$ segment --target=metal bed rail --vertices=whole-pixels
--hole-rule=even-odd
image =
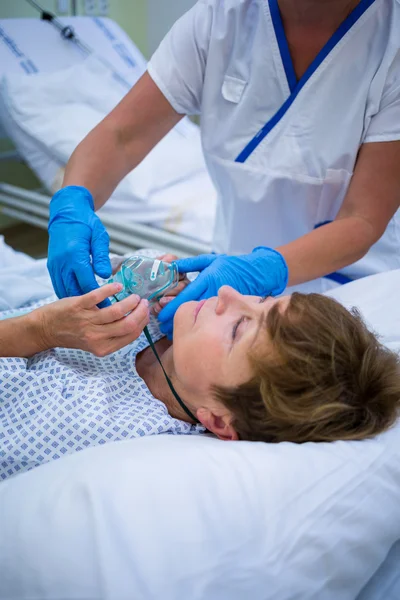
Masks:
[[[116,218],[109,215],[101,215],[101,219],[110,236],[110,251],[118,253],[126,253],[139,248],[152,248],[173,253],[180,257],[210,252],[210,246],[199,241],[154,227],[143,224],[122,222]],[[38,192],[28,190],[8,184],[0,183],[0,211],[6,215],[45,229],[47,228],[50,197]]]
[[[0,152],[0,163],[3,162],[9,162],[13,161],[18,162],[24,162],[22,157],[20,155],[16,150],[8,150],[10,151],[6,151]],[[1,140],[1,129],[0,131],[0,142]],[[1,128],[1,124],[0,122],[0,126]]]

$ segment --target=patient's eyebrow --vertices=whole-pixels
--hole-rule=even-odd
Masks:
[[[256,331],[252,340],[249,347],[250,348],[253,346],[257,339],[264,322],[264,318],[265,316],[263,312],[262,312],[259,317]],[[269,295],[262,296],[259,300],[258,304],[262,304],[263,303],[268,299]]]
[[[263,326],[265,318],[265,317],[264,313],[261,313],[259,318],[258,321],[257,328],[254,336],[250,344],[249,348],[251,348],[255,343],[259,335],[260,331]]]
[[[260,333],[260,331],[267,319],[267,318],[264,312],[263,311],[260,315],[258,322],[257,329],[254,336],[252,341],[249,347],[250,348],[253,346],[257,339]],[[279,298],[276,303],[272,306],[270,310],[272,310],[277,309],[279,313],[280,311],[279,302],[281,298]],[[267,296],[260,298],[259,303],[260,304],[264,302],[269,297]],[[288,305],[286,308],[286,310],[288,309],[291,301],[291,298]]]
[[[258,320],[257,327],[257,328],[252,340],[251,341],[249,347],[249,349],[253,346],[257,339],[259,335],[260,331],[263,326],[265,320],[265,316],[263,312],[262,311]],[[261,297],[258,302],[258,304],[262,304],[263,303],[268,299],[269,295],[268,295]]]

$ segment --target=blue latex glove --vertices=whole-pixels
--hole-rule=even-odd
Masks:
[[[282,255],[275,250],[265,247],[256,247],[251,254],[236,256],[232,256],[212,254],[202,255],[192,258],[183,259],[176,261],[179,273],[184,273],[200,271],[200,275],[163,309],[158,316],[161,331],[171,339],[173,327],[173,319],[176,311],[182,303],[189,301],[206,299],[217,295],[220,287],[227,284],[244,295],[275,296],[283,292],[286,287],[288,279],[288,270],[286,262]]]
[[[94,272],[102,278],[110,278],[112,271],[109,255],[109,237],[103,225],[94,212],[94,202],[91,194],[86,188],[77,186],[68,186],[55,194],[50,203],[48,261],[47,265],[56,294],[60,298],[71,296],[81,295],[99,287],[95,279]],[[103,305],[110,304],[106,301]]]

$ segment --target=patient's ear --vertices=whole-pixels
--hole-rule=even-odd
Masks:
[[[230,441],[238,440],[239,438],[237,433],[231,423],[232,417],[228,414],[224,414],[222,417],[215,414],[209,408],[198,408],[196,415],[197,417],[204,427],[215,435],[221,440]]]

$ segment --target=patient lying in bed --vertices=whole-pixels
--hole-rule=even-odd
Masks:
[[[0,359],[0,480],[73,452],[107,442],[154,434],[198,434],[207,430],[226,440],[292,441],[297,442],[365,438],[381,432],[393,423],[398,413],[400,401],[399,358],[380,344],[355,312],[351,313],[334,300],[317,294],[262,298],[242,295],[225,285],[216,298],[183,304],[174,318],[174,344],[161,337],[154,320],[149,327],[166,370],[177,392],[201,424],[192,422],[176,401],[143,334],[135,342],[104,358],[79,349],[50,348],[27,358],[13,357]],[[0,323],[12,326],[21,346],[21,332],[25,331],[26,349],[20,355],[32,355],[29,336],[34,319],[42,321],[45,314],[76,301],[68,299],[38,309],[26,318],[20,317]],[[55,322],[64,327],[60,314]]]

